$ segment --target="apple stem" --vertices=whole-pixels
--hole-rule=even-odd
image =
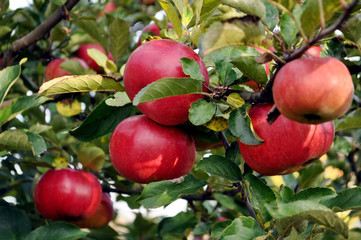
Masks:
[[[218,136],[218,137],[222,142],[225,149],[228,149],[230,146],[231,148],[231,146],[229,142],[224,133],[225,132],[220,131],[222,132],[216,132]]]

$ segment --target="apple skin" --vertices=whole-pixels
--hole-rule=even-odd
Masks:
[[[113,204],[108,193],[103,192],[101,202],[95,213],[89,217],[83,220],[72,222],[74,224],[82,228],[97,228],[106,226],[112,219],[114,214]]]
[[[69,75],[73,75],[71,73],[61,68],[60,65],[65,61],[69,59],[63,59],[57,58],[52,60],[51,60],[46,67],[44,73],[44,77],[45,81],[48,81],[55,78]],[[89,68],[87,64],[84,60],[77,57],[72,57],[74,58],[70,58],[70,60],[74,60],[79,62],[84,68]]]
[[[322,51],[322,47],[320,46],[313,46],[311,47],[306,51],[305,56],[308,57],[320,57],[321,51]]]
[[[154,0],[140,0],[141,3],[145,5],[150,5],[154,3],[156,1]]]
[[[140,37],[138,41],[138,45],[139,47],[142,43],[142,35],[145,33],[149,32],[155,35],[155,36],[159,36],[160,34],[160,29],[157,24],[153,23],[150,24],[143,29]],[[169,29],[173,29],[173,27],[171,23],[168,23],[167,28]]]
[[[188,77],[183,72],[180,59],[186,57],[195,60],[198,64],[201,72],[205,79],[204,85],[209,85],[209,78],[207,70],[200,57],[190,48],[183,44],[167,39],[161,39],[144,43],[132,53],[125,67],[123,79],[126,92],[131,101],[140,90],[153,82],[165,77],[172,77],[177,78]],[[204,96],[199,94],[187,94],[185,95],[169,97],[140,104],[137,107],[143,114],[160,124],[167,125],[176,125],[184,123],[188,120],[188,114],[191,104]],[[203,87],[203,91],[206,92],[207,88]],[[179,83],[181,84],[182,79],[179,79]]]
[[[101,67],[88,55],[87,50],[90,49],[96,49],[105,54],[106,56],[106,53],[102,46],[99,44],[87,43],[89,44],[84,44],[80,46],[76,53],[76,56],[82,59],[87,63],[89,67],[98,73],[103,73],[104,71],[102,67]],[[110,60],[114,61],[113,55],[109,52],[108,55],[107,55]]]
[[[344,115],[349,108],[353,100],[354,88],[351,76],[348,69],[342,62],[335,58],[307,58],[305,59],[297,59],[288,63],[281,68],[275,78],[273,88],[273,95],[276,106],[281,113],[286,117],[293,120],[304,123],[311,123],[316,124],[333,120]]]
[[[116,4],[114,2],[111,2],[107,3],[104,7],[104,12],[107,13],[115,11],[116,7]]]
[[[335,133],[333,120],[322,124],[305,124],[290,120],[281,115],[276,120],[271,126],[267,121],[267,114],[273,106],[270,104],[253,105],[248,112],[251,119],[252,125],[257,135],[265,141],[258,145],[247,145],[239,141],[239,145],[240,151],[246,163],[255,171],[264,175],[279,175],[288,174],[297,171],[306,166],[326,153],[332,144]]]
[[[62,169],[53,169],[48,171],[39,178],[34,190],[34,200],[35,206],[39,213],[44,217],[51,220],[57,220],[72,221],[86,218],[94,214],[100,204],[102,196],[102,189],[100,184],[96,177],[89,172],[66,168]]]
[[[109,147],[110,158],[116,170],[124,177],[138,183],[146,183],[164,180],[168,180],[178,178],[187,174],[190,172],[194,164],[196,151],[194,142],[192,136],[177,127],[160,125],[143,115],[137,115],[129,117],[118,124],[111,136]]]

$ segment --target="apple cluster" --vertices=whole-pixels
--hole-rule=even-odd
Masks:
[[[296,59],[286,64],[280,69],[275,78],[272,91],[275,105],[281,114],[272,125],[267,123],[267,116],[273,106],[272,104],[261,104],[251,107],[249,113],[254,131],[264,142],[258,145],[247,145],[239,141],[239,147],[244,160],[253,170],[265,175],[275,175],[292,173],[306,166],[326,153],[331,146],[335,132],[333,121],[346,113],[352,103],[354,88],[351,76],[346,66],[336,58],[319,58],[321,47],[316,47],[306,54],[306,58]]]
[[[35,186],[33,195],[36,209],[41,215],[47,219],[55,221],[61,220],[69,222],[83,228],[92,228],[101,227],[107,225],[112,218],[114,212],[112,203],[108,194],[103,192],[100,184],[98,180],[92,173],[82,170],[76,170],[68,168],[62,169],[51,169],[41,176]]]
[[[136,182],[143,183],[179,178],[190,172],[194,164],[196,148],[192,136],[177,125],[188,122],[188,113],[192,103],[203,97],[199,94],[189,94],[185,95],[174,96],[143,103],[136,106],[144,114],[130,117],[122,121],[115,129],[111,137],[109,148],[110,158],[116,170],[123,176]],[[144,43],[132,53],[125,67],[123,79],[126,92],[128,96],[132,101],[138,92],[149,84],[165,77],[171,77],[179,79],[179,84],[182,84],[182,78],[187,77],[183,72],[180,59],[184,57],[192,59],[196,61],[205,80],[204,84],[209,85],[209,79],[206,67],[199,56],[189,47],[175,41],[164,39],[160,39]]]

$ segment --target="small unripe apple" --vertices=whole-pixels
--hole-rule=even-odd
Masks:
[[[267,114],[273,106],[270,104],[251,106],[249,113],[254,131],[264,142],[258,145],[247,145],[239,141],[239,145],[240,151],[246,163],[255,171],[264,175],[273,175],[288,174],[297,171],[318,159],[328,151],[333,141],[335,132],[333,121],[326,122],[318,125],[312,124],[306,124],[293,121],[281,115],[270,125],[267,121]]]
[[[34,190],[34,200],[35,206],[39,213],[44,217],[51,220],[56,220],[73,221],[83,219],[89,217],[95,213],[101,201],[102,193],[102,188],[97,178],[89,172],[66,168],[62,169],[53,169],[48,171],[39,178]]]
[[[69,75],[73,75],[71,73],[60,67],[62,63],[66,61],[68,59],[63,59],[58,58],[51,60],[46,67],[44,73],[44,77],[45,81],[48,81],[55,78]],[[75,57],[71,58],[70,59],[70,60],[74,60],[80,63],[82,67],[87,68],[89,68],[86,62],[82,59]]]
[[[105,226],[112,220],[114,213],[113,204],[110,198],[109,194],[103,192],[101,202],[98,208],[94,214],[87,218],[83,220],[77,221],[72,223],[82,228],[97,228]]]
[[[308,58],[304,59],[297,59],[288,63],[281,68],[275,78],[273,88],[273,95],[276,106],[281,113],[286,117],[293,120],[304,123],[312,123],[316,124],[336,119],[344,115],[349,108],[353,100],[354,88],[350,72],[342,62],[335,58]]]
[[[179,84],[182,84],[182,78],[187,76],[183,72],[180,59],[184,57],[192,59],[199,65],[201,74],[203,75],[205,80],[204,84],[209,85],[209,78],[207,70],[199,55],[195,53],[192,49],[185,45],[168,39],[162,39],[160,40],[154,40],[143,44],[134,51],[129,58],[124,71],[124,85],[127,95],[132,101],[137,93],[149,84],[163,78],[168,77],[179,78]],[[158,123],[165,125],[177,125],[188,121],[188,115],[191,104],[204,96],[199,94],[186,94],[184,95],[168,97],[140,104],[136,107],[145,115]],[[206,92],[207,90],[204,86],[202,91]]]
[[[143,29],[140,37],[138,41],[138,45],[139,47],[142,43],[142,35],[148,32],[154,34],[155,36],[159,36],[160,34],[160,29],[156,23],[152,23],[150,24]],[[170,23],[168,23],[167,28],[169,29],[173,28],[172,24]]]
[[[118,124],[113,132],[110,140],[109,149],[110,157],[114,167],[124,177],[139,183],[147,183],[156,181],[173,179],[181,177],[189,173],[193,166],[195,159],[195,147],[193,139],[190,135],[177,127],[160,125],[143,115],[138,115],[129,117]]]
[[[104,71],[102,67],[100,66],[88,55],[87,50],[90,49],[96,49],[106,55],[106,53],[102,46],[99,44],[94,44],[90,43],[88,44],[84,44],[80,46],[76,53],[76,56],[82,59],[87,63],[89,67],[98,73],[103,73]],[[107,56],[108,56],[109,60],[114,60],[113,55],[109,52]]]

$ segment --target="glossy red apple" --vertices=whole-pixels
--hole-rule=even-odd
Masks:
[[[73,221],[83,219],[88,217],[95,213],[101,201],[102,193],[101,185],[95,176],[89,172],[66,168],[64,169],[53,169],[46,172],[38,181],[34,190],[34,199],[35,207],[42,216],[48,219],[55,220]]]
[[[103,192],[101,202],[98,208],[94,214],[87,218],[83,220],[77,221],[72,223],[82,228],[97,228],[106,226],[112,219],[114,214],[113,204],[110,198],[109,194]]]
[[[270,175],[289,174],[302,168],[319,158],[328,151],[333,141],[335,131],[333,122],[331,121],[316,125],[312,124],[305,124],[290,120],[281,115],[276,120],[272,125],[268,124],[267,119],[267,115],[272,107],[271,103],[266,105],[256,105],[251,107],[249,113],[254,130],[258,136],[265,141],[258,145],[247,145],[239,141],[239,145],[240,151],[246,163],[256,172],[266,175]]]
[[[342,62],[335,58],[305,58],[292,61],[283,66],[276,76],[273,87],[273,95],[275,103],[279,111],[286,117],[299,122],[308,123],[320,123],[336,119],[344,115],[351,105],[353,98],[354,88],[350,72]]]
[[[136,94],[150,83],[165,77],[170,77],[179,78],[179,84],[182,84],[182,77],[188,77],[183,72],[180,59],[184,57],[193,59],[198,63],[201,72],[205,79],[205,84],[209,85],[209,79],[207,69],[199,56],[190,48],[183,44],[170,40],[162,39],[160,40],[154,40],[143,44],[132,53],[126,65],[123,78],[126,92],[129,98],[133,101]],[[145,115],[158,123],[165,125],[176,125],[188,121],[188,112],[191,104],[201,98],[203,98],[203,95],[197,94],[188,94],[186,95],[169,97],[140,104],[136,107]],[[204,86],[203,91],[208,91]]]
[[[160,29],[157,24],[153,23],[150,24],[143,29],[140,37],[138,41],[138,45],[139,47],[142,43],[142,35],[144,35],[146,33],[151,33],[155,35],[155,36],[159,36],[160,34]],[[167,28],[169,29],[173,28],[172,24],[170,23],[168,23]]]
[[[101,67],[88,55],[87,50],[90,49],[96,49],[106,55],[106,53],[102,46],[99,44],[94,44],[90,43],[88,44],[84,44],[80,46],[76,53],[76,56],[82,59],[87,63],[89,67],[98,73],[103,73],[104,71],[102,67]],[[109,51],[108,56],[108,57],[110,60],[114,60],[113,56]]]
[[[168,180],[178,178],[187,174],[191,171],[195,160],[195,147],[193,139],[190,135],[177,127],[160,125],[143,115],[136,115],[128,118],[119,123],[113,132],[110,140],[109,149],[110,157],[114,167],[124,177],[139,183],[146,183],[164,180]]]
[[[52,60],[51,60],[46,67],[44,73],[44,77],[45,81],[48,81],[55,78],[64,76],[68,75],[72,75],[71,73],[60,67],[62,63],[69,59],[63,59],[57,58]],[[89,68],[86,62],[83,60],[79,58],[75,57],[71,58],[70,59],[70,60],[74,60],[80,63],[82,67],[87,68]]]

